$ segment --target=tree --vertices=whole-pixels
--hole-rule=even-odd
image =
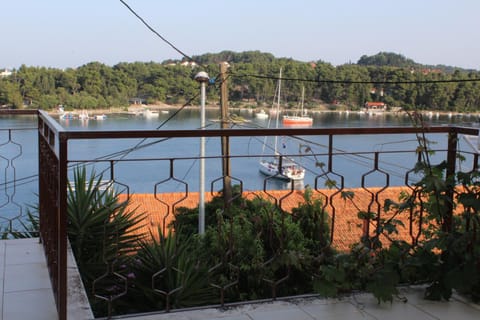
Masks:
[[[362,55],[357,63],[358,65],[369,66],[382,66],[403,67],[401,68],[410,67],[414,67],[419,65],[410,59],[408,59],[402,55],[394,53],[386,52],[379,52],[378,54],[371,56]]]
[[[20,88],[19,83],[13,82],[9,79],[0,79],[0,105],[6,105],[16,109],[23,107],[23,99],[20,93]]]

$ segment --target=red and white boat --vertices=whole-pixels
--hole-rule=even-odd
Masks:
[[[290,116],[287,115],[283,116],[282,122],[284,126],[312,126],[313,122],[313,118],[312,117],[304,116]]]
[[[301,104],[300,109],[301,115],[284,115],[282,119],[282,122],[284,126],[303,126],[307,127],[312,126],[313,122],[313,118],[308,116],[305,114],[303,109],[304,103],[304,86],[302,89],[302,93]]]

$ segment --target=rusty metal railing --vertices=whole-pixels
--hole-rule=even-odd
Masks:
[[[44,111],[39,111],[38,118],[39,146],[39,204],[40,238],[44,245],[46,257],[58,312],[59,319],[66,319],[67,315],[67,193],[67,142],[62,136],[65,130]]]
[[[101,139],[113,140],[138,138],[147,139],[184,139],[201,137],[226,137],[230,139],[242,137],[287,136],[318,137],[323,136],[328,138],[327,151],[322,153],[301,154],[302,157],[309,157],[316,160],[325,159],[322,169],[312,173],[315,177],[313,190],[323,198],[324,210],[317,219],[321,225],[329,212],[330,243],[325,246],[335,246],[342,249],[340,223],[336,221],[342,218],[343,213],[339,205],[341,195],[349,189],[344,186],[345,176],[336,170],[334,164],[339,157],[349,155],[366,157],[372,166],[360,174],[360,189],[355,191],[358,197],[364,199],[366,203],[363,207],[356,204],[358,211],[374,212],[374,217],[367,216],[362,219],[363,227],[357,239],[378,236],[381,220],[387,217],[383,211],[381,203],[385,200],[384,192],[390,187],[390,173],[380,167],[381,157],[390,152],[408,153],[416,159],[417,153],[415,149],[384,152],[380,151],[353,152],[336,150],[334,141],[336,137],[346,135],[352,136],[365,135],[444,134],[447,140],[447,147],[436,151],[445,155],[445,159],[448,163],[447,176],[456,173],[456,160],[458,134],[478,135],[478,129],[453,127],[401,128],[295,129],[242,129],[185,130],[133,131],[124,132],[114,131],[90,132],[86,131],[66,132],[65,139],[69,141]],[[163,234],[167,234],[167,222],[175,220],[176,209],[187,202],[193,193],[188,187],[192,184],[174,174],[179,161],[193,161],[199,158],[194,155],[177,156],[172,158],[159,156],[148,158],[125,159],[120,157],[114,160],[108,159],[110,168],[114,167],[117,174],[121,165],[135,171],[133,163],[143,161],[168,163],[167,175],[153,183],[150,193],[159,206],[148,214],[152,228],[160,226]],[[283,225],[286,218],[286,212],[291,210],[290,203],[298,193],[293,184],[282,191],[272,189],[270,184],[274,177],[263,177],[263,187],[253,191],[246,191],[242,189],[246,181],[237,175],[232,167],[229,181],[236,181],[240,188],[240,194],[248,198],[266,198],[282,211],[280,226],[274,227],[274,216],[269,217],[271,226],[268,237],[279,245],[267,255],[263,265],[265,269],[276,264],[287,249],[285,245],[287,235]],[[211,275],[210,286],[218,291],[220,305],[225,305],[225,294],[228,289],[239,284],[238,273],[240,267],[231,260],[231,256],[234,239],[230,236],[222,254],[214,265],[207,266]],[[291,270],[287,267],[274,273],[260,279],[270,287],[270,298],[276,299],[289,279]],[[153,288],[165,301],[165,310],[169,311],[172,307],[170,299],[181,287],[159,288],[155,280],[169,270],[160,269],[152,275]],[[118,283],[114,287],[123,288],[121,293],[100,297],[109,304],[108,311],[117,300],[127,294],[126,279],[117,277]],[[183,189],[172,199],[170,193],[163,190],[161,186],[175,181]],[[219,193],[223,187],[214,184],[225,180],[225,176],[221,175],[211,179],[210,194]],[[93,163],[100,164],[106,160],[90,159],[69,159],[69,164],[80,163]],[[413,246],[421,234],[413,232],[416,225],[411,225],[408,231]],[[379,175],[384,182],[374,186],[366,181],[373,175]],[[231,154],[227,157],[231,160],[261,156]],[[112,177],[111,182],[129,185],[128,181]],[[223,159],[222,155],[211,155],[205,160],[210,161]],[[108,269],[114,275],[121,271],[113,269],[115,264],[109,264]],[[328,191],[325,181],[336,181]],[[452,221],[446,218],[444,228],[450,230],[449,224]],[[173,269],[169,271],[181,275],[183,270]],[[215,275],[222,271],[222,279],[231,279],[226,282]],[[219,226],[218,232],[224,234],[226,230]],[[228,215],[228,205],[226,201],[224,211]],[[284,159],[301,155],[289,154]],[[381,235],[389,241],[388,235]],[[453,191],[450,195],[453,204]],[[198,204],[198,198],[193,202]],[[344,251],[347,244],[343,244]]]
[[[395,154],[408,154],[413,158],[419,157],[415,149],[386,151],[373,150],[361,151],[338,150],[335,146],[335,139],[340,136],[426,134],[441,134],[446,141],[446,148],[437,150],[447,163],[447,176],[455,174],[457,168],[456,154],[464,150],[458,150],[459,135],[478,135],[479,129],[447,126],[421,128],[405,127],[359,128],[222,129],[198,130],[142,130],[120,131],[69,131],[61,127],[57,121],[44,112],[35,110],[24,113],[38,116],[38,138],[40,238],[44,246],[60,319],[66,319],[67,301],[66,253],[67,243],[67,186],[71,167],[80,164],[90,164],[106,169],[106,184],[120,186],[123,196],[136,199],[140,197],[133,184],[123,172],[150,163],[162,167],[165,174],[156,176],[143,196],[157,204],[153,212],[149,212],[148,222],[152,228],[160,227],[161,232],[166,233],[168,223],[174,220],[177,207],[198,204],[198,192],[192,191],[191,182],[179,175],[176,169],[179,163],[199,160],[195,150],[191,150],[191,154],[172,156],[160,153],[150,156],[127,158],[120,156],[103,159],[86,155],[72,157],[71,144],[82,140],[132,141],[136,139],[188,139],[203,136],[213,138],[227,137],[231,139],[269,136],[306,137],[325,137],[327,141],[325,150],[305,153],[284,155],[285,159],[294,156],[300,156],[311,160],[312,166],[308,174],[313,177],[311,187],[322,201],[322,212],[316,217],[321,225],[328,219],[330,241],[324,246],[336,246],[341,249],[344,244],[339,239],[339,234],[347,232],[345,224],[340,225],[345,204],[343,194],[353,189],[345,185],[346,176],[334,164],[342,157],[351,156],[360,157],[369,163],[369,167],[358,173],[359,181],[356,191],[363,200],[363,204],[354,203],[368,212],[376,212],[375,218],[366,217],[362,220],[350,221],[352,225],[360,221],[363,225],[358,234],[358,238],[375,234],[384,215],[381,206],[386,190],[391,188],[391,174],[381,166],[382,158]],[[292,207],[292,202],[298,202],[301,190],[297,190],[293,183],[278,191],[275,184],[271,184],[273,177],[265,177],[257,190],[245,190],[246,179],[237,174],[236,170],[232,170],[227,180],[222,174],[210,178],[209,199],[223,189],[222,181],[228,180],[239,186],[241,195],[249,199],[258,198],[267,199],[282,211],[280,225]],[[220,258],[218,263],[207,267],[213,276],[219,269],[229,273],[230,282],[219,283],[217,279],[212,278],[210,284],[219,292],[219,304],[225,305],[225,291],[238,284],[238,266],[229,260],[232,248],[227,246],[224,256]],[[288,279],[290,272],[287,268],[273,276],[265,276],[262,280],[270,286],[272,300],[277,297],[281,287]],[[279,245],[264,262],[265,267],[274,262],[285,248],[282,243],[285,231],[281,225],[278,231],[271,230],[269,237],[278,237]],[[406,231],[412,245],[416,244],[421,236],[419,225],[411,222]],[[153,286],[166,300],[166,310],[170,310],[169,297],[177,288],[160,288]],[[412,183],[413,170],[405,170],[403,188],[415,192]],[[226,157],[231,161],[240,161],[251,158],[261,158],[259,154],[232,154]],[[212,154],[205,157],[208,162],[216,164],[225,159],[221,154]],[[473,170],[478,167],[478,155],[473,155],[468,170]],[[444,231],[451,230],[451,219],[445,219]],[[373,176],[382,183],[373,186],[368,180]],[[411,216],[416,215],[422,219],[422,212],[410,212]],[[20,115],[23,111],[11,111],[6,114]],[[105,298],[109,305],[116,302],[109,297]],[[225,203],[224,209],[227,216],[229,203]],[[170,192],[173,182],[176,189]],[[454,190],[450,195],[453,204]],[[155,275],[161,275],[162,270],[158,270]],[[454,208],[448,208],[451,215]]]

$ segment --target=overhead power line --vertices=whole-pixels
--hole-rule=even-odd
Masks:
[[[414,80],[392,81],[354,80],[342,80],[320,79],[313,79],[291,78],[282,77],[282,80],[289,81],[321,83],[344,84],[374,84],[372,85],[381,84],[419,84],[442,83],[450,83],[473,82],[480,82],[480,78],[466,79],[435,80]],[[118,0],[134,15],[153,33],[177,52],[189,61],[194,62],[205,68],[207,67],[193,58],[192,56],[188,55],[177,47],[158,32],[142,17],[129,5],[123,0]],[[249,77],[261,79],[279,80],[279,77],[273,76],[253,74],[238,74],[229,72],[233,77]]]
[[[412,80],[392,81],[384,80],[386,81],[363,80],[342,80],[320,79],[290,78],[286,77],[282,77],[281,80],[284,81],[307,82],[314,83],[321,83],[344,84],[420,84],[443,83],[451,83],[474,82],[480,82],[480,78],[466,79],[461,79],[427,80]],[[281,79],[277,76],[273,76],[254,74],[250,74],[230,73],[231,76],[239,78],[242,77],[247,77],[261,79],[277,80]]]
[[[146,22],[144,18],[143,18],[124,1],[120,0],[121,3],[134,15],[153,33],[177,52],[182,55],[182,56],[188,60],[196,63],[203,66],[204,65],[200,63],[185,53],[168,40],[157,31],[148,23]]]

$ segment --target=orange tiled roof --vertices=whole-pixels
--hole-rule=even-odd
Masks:
[[[373,188],[369,192],[362,189],[344,190],[355,192],[352,200],[342,198],[340,194],[332,196],[336,190],[322,190],[321,193],[315,192],[313,196],[324,200],[326,195],[330,200],[326,210],[332,220],[333,228],[333,246],[337,249],[343,251],[349,250],[352,245],[360,241],[364,228],[364,220],[358,217],[359,211],[372,212],[377,212],[378,206],[382,207],[386,199],[398,200],[400,192],[410,190],[405,187],[390,187],[378,194],[378,202],[372,202],[373,195],[381,189]],[[192,192],[186,197],[179,193],[166,193],[158,194],[156,199],[154,194],[130,194],[130,208],[135,208],[140,212],[144,212],[148,214],[147,223],[141,231],[155,234],[160,226],[161,230],[175,219],[173,212],[175,208],[182,207],[193,208],[198,206],[199,192]],[[281,191],[268,191],[269,195],[260,191],[244,193],[244,197],[251,199],[255,197],[260,197],[281,203],[282,209],[288,212],[293,208],[304,202],[303,191],[295,191],[287,196],[290,191],[279,190]],[[398,225],[398,235],[393,235],[392,238],[405,240],[410,243],[413,237],[417,236],[414,225],[412,234],[410,230],[410,217],[408,213],[403,213],[395,217],[403,223],[404,227]],[[381,208],[381,218],[386,219],[391,218],[392,213],[384,213]],[[206,193],[205,201],[209,202],[213,197],[211,193]],[[373,232],[376,222],[371,220],[370,231]],[[387,237],[382,236],[380,241],[388,243]],[[126,195],[121,195],[120,200],[126,200]]]
[[[366,107],[379,106],[383,106],[386,104],[383,102],[366,102],[365,105]]]

